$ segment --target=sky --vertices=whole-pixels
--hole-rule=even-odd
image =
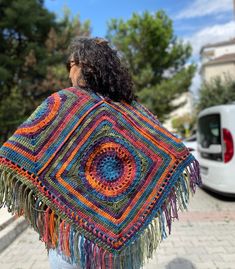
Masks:
[[[128,20],[134,12],[140,14],[147,10],[148,11],[154,13],[161,9],[165,11],[166,13],[173,21],[174,32],[177,37],[185,42],[190,42],[193,49],[193,54],[190,61],[196,63],[200,69],[200,59],[199,55],[200,49],[205,44],[218,42],[231,39],[235,36],[235,16],[233,6],[233,0],[136,0],[118,0],[120,1],[103,0],[45,0],[45,6],[51,11],[55,12],[58,17],[62,16],[64,6],[68,7],[71,11],[71,16],[79,16],[82,22],[88,19],[91,21],[92,36],[105,37],[107,30],[107,23],[113,18]],[[200,77],[197,71],[190,90],[196,93],[200,83]]]

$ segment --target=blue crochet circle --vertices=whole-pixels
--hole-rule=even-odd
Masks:
[[[97,169],[102,178],[108,181],[114,181],[121,176],[123,169],[123,164],[119,158],[117,158],[117,156],[108,155],[101,159],[98,165]]]

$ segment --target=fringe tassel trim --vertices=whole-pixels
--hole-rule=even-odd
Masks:
[[[174,184],[164,202],[155,215],[153,219],[143,231],[137,239],[124,248],[120,254],[111,253],[86,238],[74,225],[70,223],[68,218],[57,211],[57,209],[38,193],[37,188],[22,176],[13,172],[14,171],[0,163],[0,207],[4,206],[8,206],[8,211],[19,216],[24,215],[34,229],[38,232],[41,240],[45,242],[47,250],[54,248],[62,255],[64,259],[71,263],[78,264],[84,269],[139,269],[152,257],[160,242],[167,237],[167,227],[169,235],[171,232],[172,221],[178,218],[178,210],[183,211],[187,209],[187,205],[189,201],[189,196],[195,194],[196,185],[201,185],[201,181],[198,162],[195,160],[187,166]]]

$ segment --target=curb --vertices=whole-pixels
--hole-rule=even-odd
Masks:
[[[5,221],[5,222],[0,225],[0,232],[6,227],[12,223],[15,219],[15,217],[13,216],[9,218]]]
[[[17,237],[20,234],[29,226],[26,220],[22,217],[15,219],[15,217],[13,217],[1,225],[0,234],[0,253],[6,249]]]

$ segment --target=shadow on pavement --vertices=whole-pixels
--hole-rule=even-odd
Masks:
[[[176,258],[171,261],[167,264],[165,268],[168,269],[196,269],[196,268],[192,263],[192,262],[184,258],[179,258],[181,257],[177,258]]]
[[[216,192],[209,189],[205,187],[202,187],[201,189],[211,196],[212,196],[217,199],[222,201],[231,202],[235,202],[235,193],[234,195],[230,195]]]

